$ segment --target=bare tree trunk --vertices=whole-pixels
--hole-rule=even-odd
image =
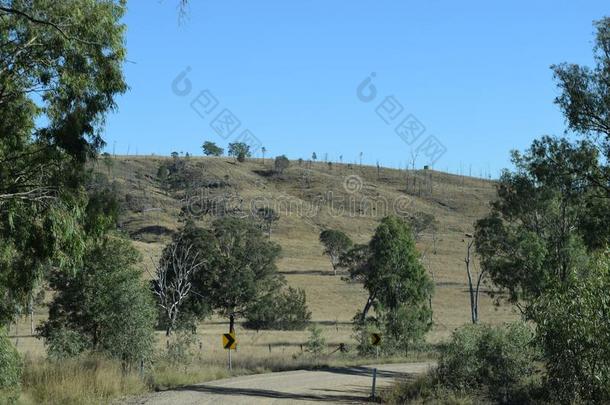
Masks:
[[[467,247],[467,251],[465,261],[468,280],[469,292],[471,312],[471,319],[473,324],[476,324],[478,320],[476,314],[476,309],[475,294],[473,286],[471,270],[470,271],[471,253],[471,249],[474,241],[470,241]]]
[[[370,295],[367,300],[367,302],[363,310],[361,317],[361,321],[364,322],[366,318],[366,316],[372,305],[374,300],[374,295]]]
[[[34,316],[33,304],[30,308],[30,320],[31,334],[33,337],[34,333],[34,319],[33,314]]]

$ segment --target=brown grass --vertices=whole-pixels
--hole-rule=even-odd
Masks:
[[[413,171],[382,169],[378,179],[376,168],[334,164],[332,171],[323,163],[299,166],[295,161],[282,177],[260,175],[271,168],[270,159],[264,165],[257,159],[238,164],[229,158],[191,158],[190,162],[206,180],[228,180],[231,185],[229,190],[243,199],[243,206],[248,207],[252,199],[263,197],[268,201],[290,201],[279,207],[281,217],[271,237],[284,248],[278,266],[289,285],[305,289],[313,320],[321,325],[331,352],[341,343],[354,344],[350,322],[355,313],[363,307],[367,294],[360,285],[343,281],[340,275],[333,277],[328,259],[322,255],[322,248],[318,241],[319,232],[326,227],[342,229],[357,243],[367,243],[384,213],[379,211],[353,215],[345,211],[339,215],[325,204],[315,215],[300,215],[298,208],[310,205],[323,196],[332,196],[334,206],[351,197],[360,202],[363,198],[392,200],[407,196],[411,199],[408,213],[425,212],[433,214],[440,223],[435,254],[430,234],[425,234],[418,243],[418,248],[425,257],[424,263],[435,279],[436,288],[433,304],[435,326],[426,339],[430,342],[444,341],[455,328],[470,321],[470,313],[464,262],[465,248],[464,234],[472,232],[474,221],[488,213],[488,204],[496,195],[493,182],[432,171]],[[121,185],[121,193],[142,200],[144,210],[128,211],[122,217],[122,228],[131,235],[136,246],[143,254],[142,268],[151,268],[151,261],[157,260],[164,245],[179,227],[178,217],[182,195],[167,195],[155,180],[158,167],[165,157],[115,157],[109,170],[101,161],[96,168]],[[234,355],[235,373],[276,370],[284,367],[303,367],[301,349],[308,336],[308,331],[249,331],[238,328],[239,349]],[[42,362],[37,372],[28,374],[25,381],[27,396],[37,401],[43,395],[70,400],[69,391],[82,392],[93,389],[101,399],[107,393],[118,393],[122,388],[115,383],[87,388],[88,380],[98,381],[101,371],[113,382],[116,370],[110,363],[94,372],[76,363],[64,370],[56,370],[51,363]],[[190,366],[184,371],[157,364],[154,385],[174,386],[228,376],[224,366],[226,353],[220,346],[220,335],[228,329],[225,320],[214,318],[199,326],[201,349],[196,355],[203,359],[204,366]],[[19,350],[32,356],[30,366],[44,356],[44,348],[39,340],[30,336],[29,323],[24,319],[9,330]],[[496,307],[485,294],[481,299],[479,314],[482,322],[500,323],[514,319],[517,315],[508,307]],[[348,195],[343,186],[344,177],[357,174],[363,181],[362,190]],[[27,390],[28,383],[38,388],[45,379],[55,388]],[[46,319],[46,309],[42,306],[36,314],[36,322]],[[171,232],[158,234],[151,230],[151,226]],[[206,217],[200,223],[203,227],[214,218]],[[75,389],[67,389],[73,374]],[[159,334],[159,346],[164,347],[164,338]],[[328,361],[345,361],[333,355]],[[310,179],[309,186],[304,186],[304,176]],[[213,195],[225,190],[210,190]]]

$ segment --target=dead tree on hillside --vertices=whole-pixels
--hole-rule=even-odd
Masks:
[[[192,275],[204,264],[199,258],[199,253],[195,251],[192,244],[184,245],[181,240],[171,242],[165,249],[159,262],[155,267],[155,274],[153,275],[153,290],[158,299],[159,306],[162,308],[167,319],[166,335],[169,336],[176,326],[177,321],[181,306],[191,292],[191,281]]]
[[[480,269],[477,273],[474,269],[475,265],[472,262],[472,258],[473,254],[471,252],[475,242],[471,234],[465,234],[466,238],[469,238],[467,246],[466,256],[464,260],[466,267],[468,282],[470,299],[471,309],[471,319],[473,324],[478,323],[479,317],[478,319],[479,296],[481,283],[486,273],[484,269]],[[472,263],[473,270],[471,270],[471,263]]]

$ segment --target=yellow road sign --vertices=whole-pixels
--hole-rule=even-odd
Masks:
[[[380,344],[381,340],[381,334],[377,333],[372,333],[371,336],[371,342],[373,346],[377,346]]]
[[[226,333],[222,335],[222,341],[223,347],[224,349],[235,350],[237,345],[237,341],[234,332],[230,333]]]

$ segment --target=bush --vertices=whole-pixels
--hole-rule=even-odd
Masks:
[[[441,385],[435,377],[433,372],[419,377],[412,381],[404,381],[397,384],[389,390],[382,394],[384,403],[393,404],[419,404],[466,405],[486,403],[486,401],[472,393],[455,392]]]
[[[310,327],[310,335],[306,344],[306,351],[312,354],[317,357],[317,356],[321,355],[324,349],[326,344],[326,340],[322,335],[322,330],[315,324]]]
[[[180,330],[174,334],[172,338],[168,343],[167,349],[164,357],[167,362],[173,366],[181,365],[184,366],[189,365],[193,357],[192,347],[198,342],[197,335],[186,330]]]
[[[128,240],[110,236],[97,241],[90,246],[84,259],[84,267],[75,274],[57,273],[52,276],[51,285],[58,292],[49,308],[49,318],[40,331],[52,353],[59,355],[73,355],[86,349],[106,354],[121,361],[126,368],[150,357],[152,350],[156,312],[152,298],[152,294],[141,279],[141,272],[134,266],[139,260],[139,255]]]
[[[532,312],[537,323],[537,334],[543,353],[547,373],[545,384],[550,397],[556,402],[567,403],[581,402],[590,403],[610,403],[610,324],[607,317],[610,312],[610,302],[608,294],[610,287],[610,266],[607,258],[599,258],[586,277],[571,280],[564,285],[548,292],[534,304]]]
[[[245,327],[255,329],[303,330],[307,325],[311,318],[311,313],[308,309],[306,303],[306,296],[304,290],[290,287],[287,290],[278,294],[270,294],[250,308],[246,316]]]
[[[522,386],[530,382],[533,375],[537,352],[533,345],[534,335],[532,330],[526,325],[522,323],[514,323],[501,327],[494,327],[487,325],[471,325],[465,326],[455,331],[449,344],[442,349],[437,374],[439,382],[444,386],[458,392],[484,392],[489,398],[499,402],[510,402]]]
[[[16,400],[19,394],[20,385],[22,370],[22,361],[20,356],[11,343],[4,329],[5,328],[0,328],[0,402],[12,402]]]
[[[87,342],[85,337],[78,332],[65,328],[61,327],[59,328],[50,330],[47,338],[45,342],[47,349],[48,356],[53,359],[63,359],[77,356],[87,349],[90,344]]]

